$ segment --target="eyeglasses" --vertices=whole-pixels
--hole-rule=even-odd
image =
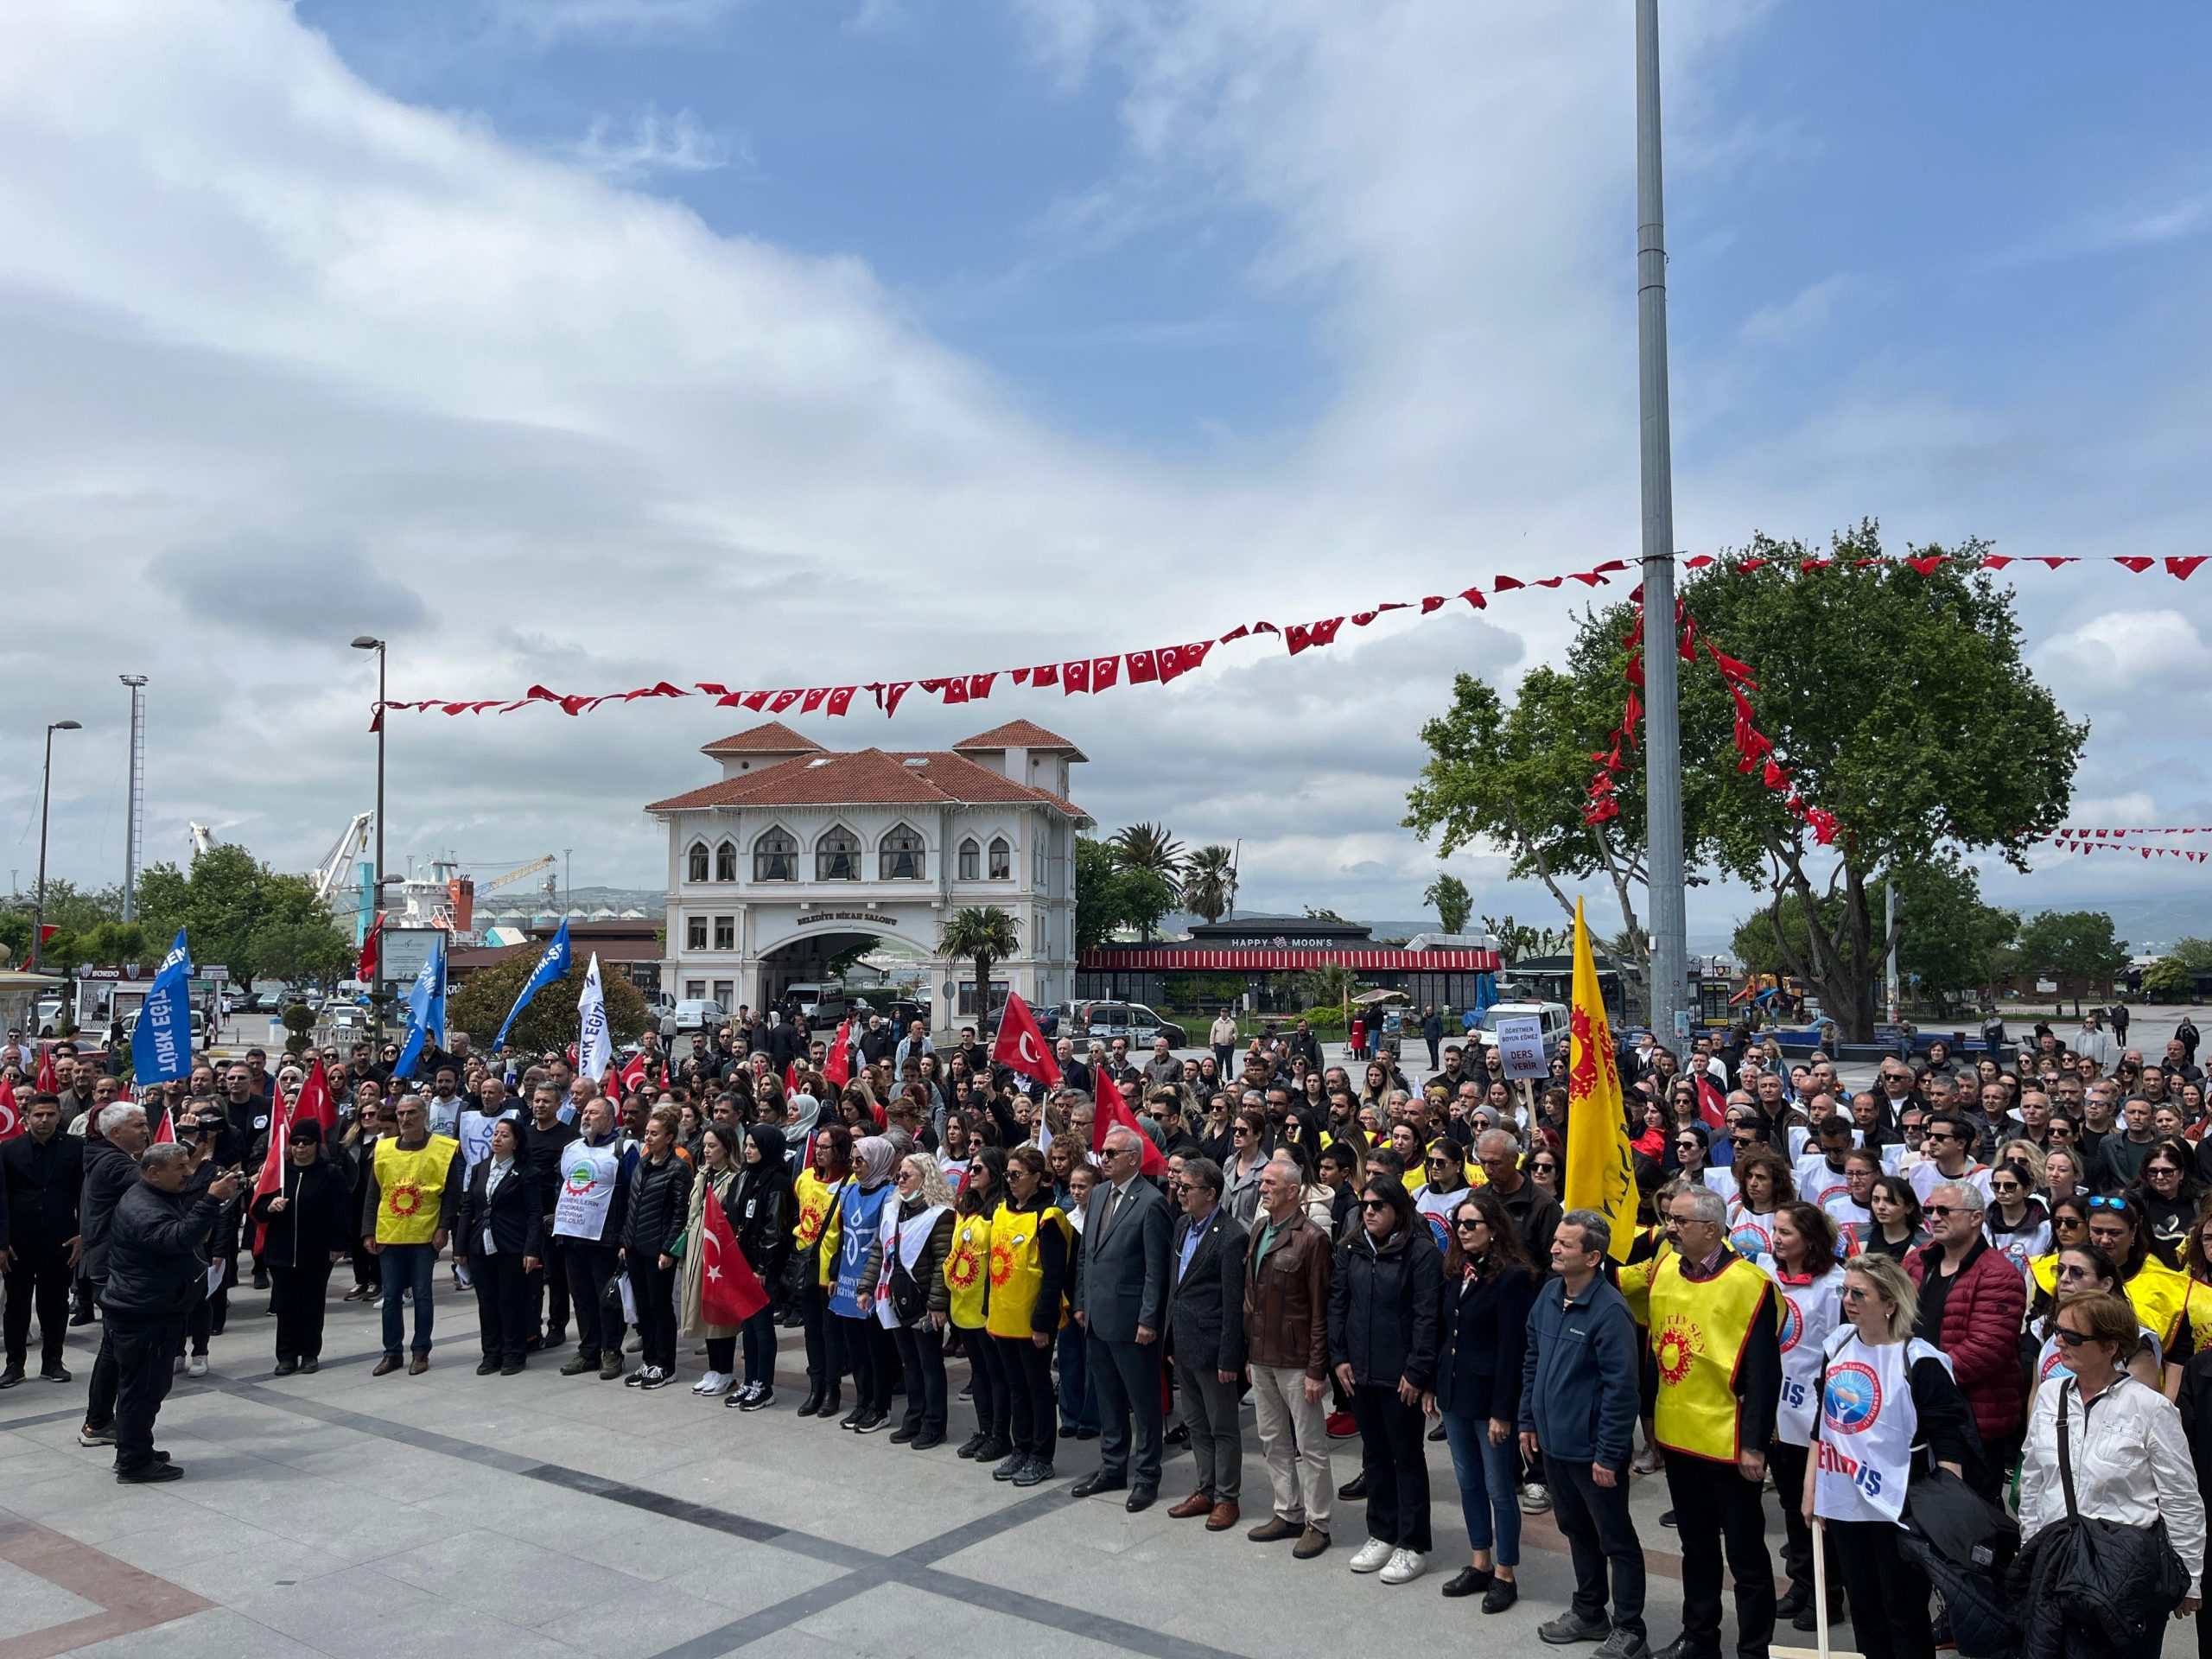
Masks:
[[[1360,1208],[1364,1211],[1388,1209],[1392,1207],[1389,1200],[1374,1198],[1367,1198],[1360,1200]]]
[[[1458,1231],[1472,1231],[1487,1224],[1478,1217],[1463,1217],[1455,1221],[1454,1227]]]
[[[1427,1166],[1433,1169],[1441,1169],[1447,1170],[1452,1167],[1453,1160],[1447,1157],[1434,1157],[1426,1160]]]
[[[2080,1266],[2062,1263],[2056,1270],[2055,1277],[2061,1280],[2088,1279],[2091,1276],[2089,1269]]]
[[[1947,1218],[1955,1212],[1954,1206],[1929,1205],[1924,1207],[1924,1213],[1930,1217],[1938,1218]]]
[[[1847,1302],[1854,1302],[1874,1299],[1878,1294],[1869,1287],[1847,1283],[1840,1294],[1842,1300]]]
[[[2099,1196],[2090,1198],[2089,1206],[2092,1211],[2104,1210],[2126,1213],[2129,1208],[2127,1201],[2124,1198]]]
[[[2020,1192],[2022,1188],[2018,1181],[1992,1181],[1991,1189],[1993,1192],[2001,1194],[2012,1194]]]
[[[2077,1332],[2058,1326],[2052,1334],[2063,1347],[2071,1349],[2097,1339],[2088,1333]]]

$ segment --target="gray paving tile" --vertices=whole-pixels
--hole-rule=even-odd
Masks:
[[[315,1648],[335,1659],[391,1659],[397,1633],[404,1632],[404,1649],[410,1654],[450,1651],[498,1654],[501,1659],[567,1659],[575,1650],[524,1628],[487,1616],[468,1606],[403,1585],[372,1567],[360,1567],[315,1580],[310,1593],[279,1587],[247,1599],[237,1609],[247,1618]]]
[[[42,1630],[100,1612],[100,1607],[9,1561],[0,1560],[0,1641]]]
[[[629,1575],[574,1555],[559,1554],[521,1538],[480,1529],[457,1532],[380,1559],[374,1568],[404,1584],[465,1605],[474,1611],[509,1624],[537,1625],[599,1602],[630,1593],[638,1583]]]
[[[733,1614],[727,1605],[684,1593],[666,1584],[636,1584],[620,1594],[595,1599],[589,1605],[537,1624],[537,1632],[603,1659],[645,1659],[729,1623]]]
[[[257,1624],[232,1609],[217,1606],[172,1622],[71,1650],[73,1659],[320,1659],[321,1650]]]

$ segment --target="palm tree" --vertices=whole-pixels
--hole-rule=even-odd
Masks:
[[[1173,838],[1165,826],[1145,823],[1125,827],[1109,839],[1117,861],[1124,870],[1147,872],[1158,875],[1173,886],[1179,884],[1185,856],[1181,843]]]
[[[966,907],[957,912],[943,927],[938,949],[950,959],[971,959],[975,963],[977,990],[977,1025],[979,1031],[988,1029],[990,1009],[990,970],[992,964],[1019,953],[1021,943],[1017,918],[995,905],[988,907]]]
[[[1210,923],[1216,922],[1232,907],[1236,884],[1232,850],[1217,843],[1198,849],[1185,862],[1180,900],[1186,909]]]

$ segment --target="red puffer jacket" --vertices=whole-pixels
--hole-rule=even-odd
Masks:
[[[1984,1446],[1993,1446],[2020,1431],[2024,1417],[2025,1381],[2018,1341],[2026,1308],[2025,1279],[2006,1257],[1985,1244],[1953,1281],[1944,1305],[1937,1344],[1951,1360],[1955,1380],[1970,1403]],[[1939,1268],[1942,1245],[1931,1244],[1907,1255],[1904,1266],[1916,1287]]]

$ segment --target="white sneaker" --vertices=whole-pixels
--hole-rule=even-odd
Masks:
[[[1350,1562],[1351,1571],[1363,1573],[1376,1572],[1391,1560],[1395,1548],[1386,1541],[1370,1537],[1353,1555]]]
[[[706,1372],[698,1382],[695,1383],[691,1391],[698,1395],[706,1395],[712,1390],[719,1377],[719,1373],[710,1370]]]
[[[1552,1509],[1552,1501],[1547,1488],[1541,1482],[1531,1480],[1522,1488],[1518,1500],[1520,1509],[1526,1514],[1541,1513]]]
[[[189,1358],[187,1366],[187,1376],[194,1378],[204,1377],[208,1372],[208,1363],[205,1357],[194,1356]]]
[[[710,1374],[708,1385],[697,1388],[695,1391],[710,1398],[728,1394],[735,1384],[735,1379],[733,1374]]]
[[[1407,1583],[1421,1576],[1427,1567],[1427,1555],[1402,1548],[1392,1552],[1387,1565],[1382,1569],[1381,1579],[1383,1583],[1395,1585]]]

